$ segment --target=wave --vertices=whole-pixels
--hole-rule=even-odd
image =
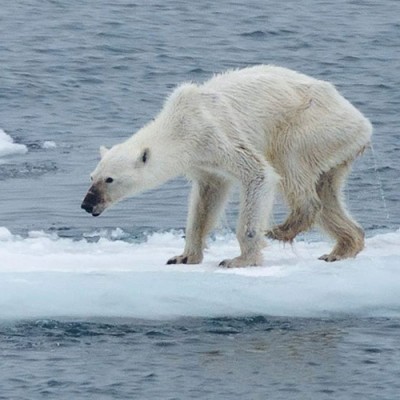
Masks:
[[[238,269],[220,269],[217,263],[224,258],[236,256],[239,250],[234,234],[221,234],[210,241],[203,264],[194,266],[184,265],[164,265],[168,258],[181,252],[184,242],[182,232],[152,233],[140,244],[118,239],[122,233],[118,229],[111,238],[101,237],[96,243],[86,239],[77,241],[42,232],[32,232],[25,238],[13,234],[6,228],[0,228],[0,318],[7,319],[46,317],[124,317],[151,319],[186,317],[251,316],[256,315],[307,317],[324,317],[343,313],[359,316],[400,316],[400,231],[380,234],[367,239],[366,248],[357,258],[330,264],[317,260],[318,256],[330,249],[330,243],[299,241],[290,246],[274,243],[264,250],[264,266]]]

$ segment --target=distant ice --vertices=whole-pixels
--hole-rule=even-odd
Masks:
[[[26,146],[22,144],[18,144],[14,143],[13,139],[5,132],[1,129],[0,130],[0,157],[1,157],[18,154],[23,154],[27,153],[28,150]]]
[[[357,258],[330,264],[316,259],[329,249],[331,244],[323,242],[296,242],[292,247],[273,242],[264,252],[264,266],[227,270],[216,267],[221,259],[237,255],[239,250],[235,235],[221,235],[209,243],[203,264],[194,266],[184,265],[164,265],[168,258],[181,252],[184,244],[183,233],[156,233],[149,236],[145,242],[135,244],[120,240],[111,240],[105,237],[94,243],[87,240],[76,241],[36,231],[24,238],[12,234],[8,229],[3,227],[0,232],[0,318],[51,317],[63,316],[82,317],[108,316],[159,319],[187,316],[197,317],[266,315],[281,316],[319,317],[340,313],[368,316],[400,316],[400,231],[377,235],[367,240],[366,248]],[[123,237],[121,230],[116,230],[109,238]]]
[[[42,147],[44,149],[52,149],[57,147],[56,143],[53,141],[44,141]]]

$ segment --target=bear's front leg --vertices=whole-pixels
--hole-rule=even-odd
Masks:
[[[228,196],[230,186],[230,182],[223,178],[207,173],[201,173],[198,180],[195,180],[192,187],[186,231],[186,239],[185,248],[183,254],[178,256],[173,257],[167,261],[167,264],[198,264],[202,262],[203,256],[203,252],[207,235],[215,225]]]
[[[245,177],[242,182],[241,203],[239,221],[237,231],[237,237],[240,245],[241,255],[235,258],[223,260],[219,265],[228,268],[251,266],[258,266],[262,264],[262,255],[261,251],[265,244],[264,233],[272,209],[276,186],[279,179],[273,168],[262,164],[261,168],[256,169],[252,171],[251,177]]]

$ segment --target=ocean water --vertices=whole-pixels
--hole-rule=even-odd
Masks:
[[[0,6],[0,271],[0,399],[371,399],[397,399],[400,387],[400,173],[399,72],[400,68],[399,1],[315,0],[198,1],[17,0]],[[366,249],[355,259],[329,265],[316,259],[332,245],[326,237],[314,231],[301,236],[291,247],[273,243],[265,250],[263,267],[221,271],[217,266],[221,259],[239,254],[234,233],[239,203],[235,192],[219,229],[212,235],[202,266],[165,266],[166,259],[182,251],[189,185],[183,178],[176,179],[159,188],[119,204],[97,219],[79,209],[89,183],[89,175],[99,159],[98,147],[122,141],[155,116],[174,87],[184,81],[202,82],[218,71],[262,63],[281,65],[333,82],[346,97],[371,119],[374,127],[373,146],[355,164],[344,194],[351,211],[367,232]],[[284,219],[285,207],[278,200],[274,215],[276,222]]]

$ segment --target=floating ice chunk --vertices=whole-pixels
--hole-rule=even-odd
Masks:
[[[42,147],[44,149],[52,149],[57,147],[56,143],[53,141],[44,141]]]
[[[26,146],[22,144],[16,144],[10,136],[1,129],[0,130],[0,157],[3,157],[11,155],[19,154],[23,154],[27,153],[28,150]]]
[[[299,317],[319,317],[339,313],[352,314],[358,316],[400,316],[400,230],[367,238],[365,250],[356,258],[335,263],[322,262],[316,258],[330,248],[329,243],[297,241],[291,248],[274,242],[264,250],[264,265],[260,267],[233,269],[218,269],[218,263],[221,259],[238,255],[239,247],[234,236],[228,234],[210,242],[201,265],[165,265],[166,260],[182,251],[184,241],[182,232],[153,233],[142,243],[129,243],[123,240],[117,240],[108,233],[98,241],[74,240],[43,232],[32,232],[25,238],[14,235],[6,228],[0,228],[0,318],[114,316],[152,319],[182,317],[199,317],[265,315]],[[113,232],[119,237],[124,237],[123,230]]]

